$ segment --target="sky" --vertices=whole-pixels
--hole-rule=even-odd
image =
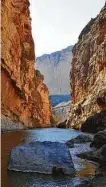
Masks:
[[[35,44],[35,51],[36,57],[41,55],[44,54],[49,54],[67,47],[68,46],[73,45],[77,42],[79,34],[84,27],[90,20],[90,19],[95,17],[99,12],[104,5],[105,1],[106,0],[30,0],[30,12],[32,20],[32,33]]]

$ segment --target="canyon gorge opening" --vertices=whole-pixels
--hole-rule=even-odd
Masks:
[[[77,41],[73,48],[73,57],[71,67],[69,68],[70,74],[70,86],[72,98],[72,102],[68,104],[70,112],[69,111],[67,120],[60,122],[55,122],[61,119],[54,119],[53,112],[56,112],[57,116],[65,114],[64,110],[59,110],[65,103],[55,105],[51,107],[48,88],[44,82],[44,77],[37,68],[36,60],[40,61],[44,56],[35,60],[35,55],[37,54],[36,47],[37,44],[35,39],[35,51],[34,48],[34,43],[32,35],[32,29],[29,8],[29,0],[2,0],[2,24],[1,28],[2,32],[1,81],[2,81],[1,90],[1,110],[2,154],[2,183],[3,187],[40,186],[75,186],[93,186],[106,186],[106,158],[106,4],[99,10],[97,12],[93,18],[86,21],[81,30]],[[79,2],[83,2],[85,7],[83,17],[86,18],[86,12],[90,12],[88,3],[94,12],[95,8],[99,5],[97,0],[81,1],[77,1],[78,11],[82,6],[78,6]],[[58,0],[54,9],[53,7],[53,19],[56,14],[55,9],[58,13],[58,2],[73,2],[71,1]],[[69,19],[67,25],[72,27],[71,22],[71,18],[68,13],[63,15],[62,20],[67,15]],[[52,54],[51,60],[56,55],[56,68],[61,55]],[[66,176],[65,175],[64,169],[71,174],[78,174],[78,177],[74,175],[70,177]],[[62,51],[62,54],[71,49],[71,45],[67,49]],[[69,13],[72,7],[67,4],[67,5]],[[90,163],[86,160],[90,160],[99,164]],[[59,24],[60,29],[59,34],[61,34],[62,27]],[[54,1],[46,0],[53,5]],[[27,172],[27,173],[16,172],[17,170]],[[51,174],[50,176],[48,176],[48,168]],[[50,15],[50,9],[48,5],[47,7]],[[72,18],[75,22],[76,14],[74,14],[74,19]],[[76,21],[77,25],[82,21]],[[69,42],[70,35],[68,35],[68,40]],[[49,59],[46,55],[46,61]],[[46,176],[42,176],[43,172]],[[48,69],[45,73],[48,74]],[[76,5],[74,9],[76,12]],[[29,173],[33,171],[36,173]],[[62,173],[64,176],[60,177]],[[70,62],[71,57],[69,57]]]
[[[51,50],[49,54],[48,49],[45,50],[41,45],[41,39],[45,41],[46,39],[47,41],[47,34],[45,31],[45,25],[43,24],[47,21],[49,25],[50,23],[51,19],[46,20],[47,16],[44,11],[46,11],[44,7],[38,3],[38,10],[36,11],[40,11],[39,14],[35,14],[36,9],[35,8],[35,2],[30,0],[30,11],[32,22],[32,34],[35,44],[35,56],[36,54],[35,63],[35,68],[39,75],[44,79],[44,83],[47,85],[49,92],[49,97],[52,107],[52,112],[55,119],[55,123],[66,120],[67,119],[70,108],[70,102],[71,98],[70,89],[70,72],[72,57],[72,51],[73,45],[69,42],[67,42],[71,44],[69,46],[65,48],[66,44],[63,40],[63,45],[59,48],[62,49],[56,51],[56,43]],[[56,39],[58,31],[54,32],[55,36],[53,36],[55,40],[54,43],[57,42]],[[52,43],[53,43],[49,35],[49,39],[46,43],[49,42],[48,46]],[[58,26],[57,28],[55,21],[54,24],[52,19],[52,23],[56,30],[58,30]],[[52,36],[51,32],[51,28],[48,28],[46,31],[48,30],[48,34]],[[40,23],[38,25],[37,17],[38,15],[38,19]],[[43,12],[43,19],[42,17],[42,10]],[[46,44],[44,48],[47,48]],[[38,30],[40,33],[41,34],[38,34]],[[42,40],[42,45],[44,45],[43,42]],[[42,34],[40,31],[41,30],[42,30]],[[64,45],[63,50],[62,48]],[[60,35],[62,35],[61,32]],[[41,19],[40,17],[41,14]],[[52,14],[51,17],[53,16]],[[41,46],[41,51],[40,49]]]

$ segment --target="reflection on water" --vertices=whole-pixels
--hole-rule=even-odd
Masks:
[[[31,140],[35,141],[33,140],[38,141],[50,141],[54,142],[58,141],[59,142],[63,142],[63,143],[76,136],[81,132],[78,131],[65,129],[49,128],[50,129],[46,128],[48,129],[44,129],[30,130],[26,131],[22,139],[23,142],[30,142]]]
[[[59,177],[54,177],[47,175],[49,176],[45,175],[41,175],[32,173],[24,173],[18,172],[18,174],[15,172],[9,172],[9,175],[11,187],[72,187],[76,186],[76,185],[81,183],[81,181],[87,180],[83,178],[82,179],[78,177],[73,178],[67,177],[69,176]]]
[[[73,187],[77,184],[79,184],[82,179],[78,177],[76,178],[71,178],[67,176],[65,176],[61,178],[54,178],[51,176],[35,174],[36,173],[30,173],[12,172],[8,171],[7,168],[9,155],[12,148],[13,147],[21,143],[26,142],[30,142],[31,140],[40,141],[51,141],[55,142],[56,141],[63,142],[63,143],[72,138],[78,135],[80,132],[78,131],[66,129],[61,129],[52,128],[48,129],[43,129],[31,130],[16,132],[9,132],[1,135],[1,148],[2,154],[1,152],[2,164],[2,187],[57,187],[55,186],[62,187]],[[87,144],[82,144],[81,147],[76,146],[75,148],[70,149],[74,164],[77,171],[77,174],[81,176],[81,177],[88,176],[94,173],[95,167],[91,164],[86,161],[75,156],[78,153],[89,149],[89,145]]]
[[[83,143],[81,144],[77,144],[76,143],[75,148],[71,148],[70,151],[73,161],[75,169],[77,170],[77,174],[80,176],[85,177],[83,176],[87,177],[86,176],[94,174],[95,169],[95,165],[94,165],[86,160],[80,158],[76,156],[78,154],[82,152],[86,152],[90,150],[91,149],[89,145],[91,143]]]

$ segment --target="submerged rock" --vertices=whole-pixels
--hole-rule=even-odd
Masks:
[[[75,147],[74,146],[74,144],[79,144],[83,143],[90,142],[93,140],[92,136],[85,134],[81,134],[76,137],[66,142],[66,145],[71,148]]]
[[[67,140],[66,145],[70,148],[74,148],[74,141],[73,143],[72,139],[68,141]]]
[[[62,143],[56,142],[52,142],[46,141],[44,142],[32,142],[30,143],[17,146],[12,149],[10,156],[8,168],[10,170],[26,172],[34,172],[46,174],[60,175],[62,174],[75,175],[75,171],[73,162],[69,151],[66,145]]]

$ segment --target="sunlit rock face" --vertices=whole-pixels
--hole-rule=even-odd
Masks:
[[[49,89],[51,95],[62,94],[69,94],[70,92],[70,67],[72,59],[72,47],[74,46],[70,46],[66,48],[60,51],[59,51],[49,54],[42,55],[41,57],[36,58],[36,60],[35,67],[41,71],[41,72],[44,76],[44,80]]]
[[[43,127],[51,125],[50,124],[51,108],[49,103],[48,94],[48,90],[46,86],[43,82],[43,76],[38,71],[34,70],[34,64],[35,58],[34,49],[34,45],[31,32],[31,22],[29,8],[29,0],[2,0],[2,28],[1,26],[2,34],[2,53],[1,57],[2,65],[1,77],[2,85],[2,98],[1,96],[2,104],[2,114],[8,117],[15,122],[22,122],[25,126],[32,127],[32,126],[37,127],[43,126]]]
[[[73,51],[73,57],[71,71],[70,76],[71,92],[72,100],[70,116],[70,126],[79,127],[87,118],[88,117],[94,114],[100,110],[102,110],[106,109],[106,5],[105,5],[96,18],[92,19],[91,20],[85,27],[80,34],[78,43],[74,46]],[[99,101],[98,103],[98,99],[99,97]]]

